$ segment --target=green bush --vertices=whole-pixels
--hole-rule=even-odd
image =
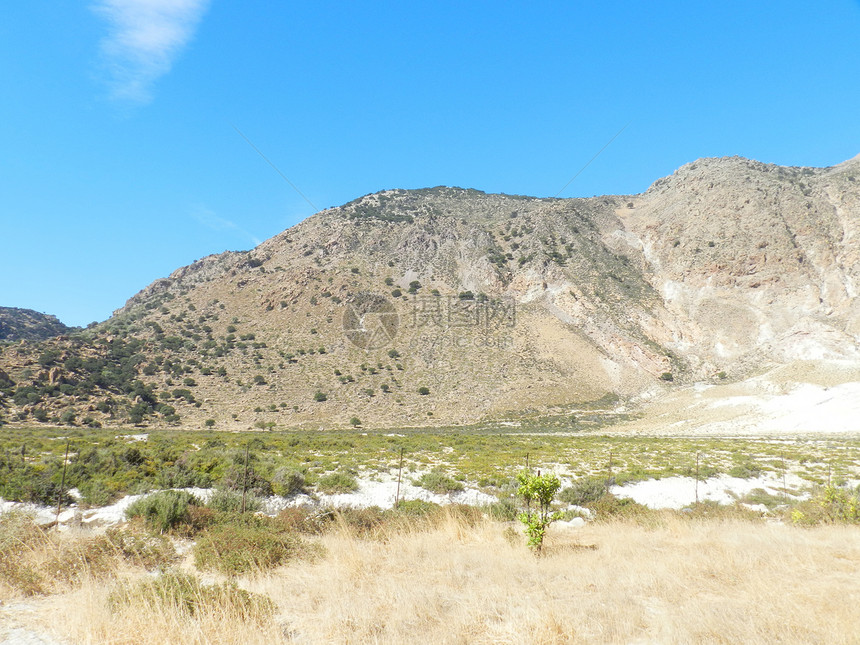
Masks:
[[[507,498],[486,506],[485,509],[489,517],[497,521],[508,522],[516,520],[520,512],[517,504],[513,499]]]
[[[7,461],[0,458],[0,497],[10,501],[17,501],[28,502],[51,506],[56,506],[60,492],[61,467],[57,464],[50,465],[42,464],[23,463],[18,459],[12,458]],[[67,492],[63,491],[61,502],[65,505],[72,501]]]
[[[126,515],[129,519],[140,517],[144,519],[150,527],[161,532],[166,532],[181,522],[188,522],[188,506],[202,506],[199,499],[189,493],[182,491],[167,490],[156,493],[139,499],[132,503],[126,510]]]
[[[189,464],[185,457],[181,457],[176,460],[172,466],[164,467],[156,473],[155,480],[157,487],[166,489],[169,488],[185,488],[194,487],[207,488],[212,485],[212,477],[206,472],[202,472]]]
[[[358,490],[359,486],[354,476],[350,474],[341,472],[335,472],[324,475],[317,481],[317,488],[322,492],[326,494],[336,494],[353,492]]]
[[[450,477],[441,468],[434,468],[434,469],[415,480],[415,484],[432,492],[440,494],[445,494],[453,492],[461,491],[465,488],[462,483]]]
[[[421,517],[438,512],[442,507],[438,504],[421,500],[401,500],[394,510],[396,513],[413,517]]]
[[[288,532],[318,535],[324,532],[333,522],[335,518],[335,511],[331,509],[310,509],[306,507],[288,507],[280,512],[276,519],[283,531]]]
[[[303,473],[293,468],[281,468],[276,471],[272,481],[272,486],[274,493],[280,496],[285,497],[295,494],[305,492],[306,488],[306,479]]]
[[[89,506],[94,507],[106,506],[116,501],[127,488],[124,482],[120,481],[115,478],[104,475],[90,475],[91,478],[83,480],[77,487],[82,496],[82,501]]]
[[[597,520],[607,520],[615,518],[622,518],[640,521],[644,521],[656,519],[658,512],[651,509],[628,498],[619,498],[612,494],[606,493],[598,500],[588,504],[588,508],[593,512]]]
[[[751,461],[743,461],[734,465],[729,469],[728,474],[731,476],[746,479],[758,477],[762,471],[761,466]]]
[[[606,487],[603,479],[592,477],[587,477],[574,481],[571,486],[564,489],[559,493],[559,500],[568,504],[583,506],[598,500],[606,493]]]
[[[347,529],[353,536],[363,538],[369,538],[374,537],[380,533],[385,526],[390,516],[385,514],[380,508],[374,506],[366,508],[343,508],[336,512],[336,520],[339,525]]]
[[[315,556],[318,551],[314,546],[307,543],[294,533],[283,531],[275,519],[251,515],[234,516],[231,522],[214,525],[199,535],[194,548],[195,565],[202,570],[214,570],[227,575],[235,575],[266,570],[280,565],[294,558]]]
[[[246,471],[244,465],[234,464],[228,468],[223,477],[221,483],[223,488],[241,492],[244,488],[247,492],[259,497],[267,497],[273,495],[273,490],[271,482],[260,474],[253,466],[249,466]]]
[[[761,520],[761,514],[738,503],[732,504],[721,504],[714,500],[704,500],[692,504],[678,512],[677,515],[685,519],[692,520],[719,520],[723,521],[728,520],[757,521]],[[659,516],[657,511],[653,511],[655,519]]]
[[[242,509],[242,495],[241,491],[221,488],[214,491],[206,503],[206,507],[219,512],[226,513],[239,513]],[[245,500],[245,512],[255,512],[261,509],[263,505],[262,500],[252,493],[246,491]]]
[[[178,557],[172,542],[166,537],[162,536],[143,535],[132,530],[113,527],[107,529],[103,537],[110,545],[113,550],[125,560],[136,566],[142,567],[148,570],[159,568],[176,561]]]
[[[761,488],[754,488],[742,497],[741,497],[739,501],[747,504],[763,505],[769,509],[772,509],[784,503],[784,499],[779,495],[774,495]]]
[[[805,526],[836,523],[843,524],[860,524],[860,491],[831,485],[818,490],[810,499],[799,503],[791,510],[790,517],[794,524]]]

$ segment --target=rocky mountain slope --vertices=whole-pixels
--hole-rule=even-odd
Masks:
[[[73,332],[77,328],[71,328],[63,324],[56,316],[44,314],[33,310],[9,307],[0,307],[0,341],[41,340]]]
[[[0,382],[11,421],[212,425],[217,428],[374,426],[385,427],[454,424],[545,414],[564,415],[590,402],[639,401],[688,383],[735,381],[796,360],[860,360],[857,233],[860,226],[860,157],[831,168],[787,168],[736,158],[698,160],[657,181],[644,194],[583,199],[542,199],[449,188],[384,191],[320,213],[249,251],[206,257],[145,288],[104,324],[71,338],[2,346]]]

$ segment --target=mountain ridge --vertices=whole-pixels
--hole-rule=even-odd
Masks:
[[[505,195],[448,187],[381,191],[323,211],[247,251],[210,255],[155,281],[136,294],[109,319],[59,351],[58,361],[22,379],[42,348],[3,350],[0,365],[19,388],[32,387],[30,401],[7,387],[7,396],[22,402],[12,413],[27,418],[43,407],[50,420],[69,407],[99,423],[133,422],[198,426],[209,418],[214,427],[335,427],[358,421],[370,427],[470,423],[526,414],[561,414],[594,400],[636,401],[686,383],[741,378],[794,360],[860,360],[860,305],[856,297],[860,258],[853,242],[860,231],[860,165],[857,158],[829,168],[790,168],[734,157],[699,159],[657,180],[643,194],[563,199]],[[93,375],[65,365],[67,355],[106,352],[113,341],[131,345],[136,364],[127,370],[126,393],[93,386],[85,401],[47,401],[40,382],[83,394]],[[358,347],[373,334],[389,339],[383,347]],[[105,398],[115,398],[107,413],[97,408]]]
[[[11,307],[0,307],[0,341],[43,340],[52,337],[70,333],[79,328],[70,327],[61,322],[56,316],[43,313],[30,309]]]

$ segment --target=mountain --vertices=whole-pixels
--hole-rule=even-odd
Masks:
[[[69,333],[76,330],[61,323],[56,316],[44,314],[33,310],[8,307],[0,307],[0,341],[41,340]]]
[[[543,199],[452,188],[383,191],[319,213],[248,252],[208,256],[146,287],[107,321],[74,337],[0,347],[0,367],[10,383],[4,390],[13,418],[98,424],[129,423],[241,429],[256,426],[329,428],[359,422],[370,428],[454,424],[548,415],[568,419],[573,408],[640,402],[685,385],[737,381],[795,361],[860,361],[860,305],[857,300],[860,211],[860,157],[831,168],[788,168],[738,158],[700,159],[657,181],[644,194],[583,199]]]

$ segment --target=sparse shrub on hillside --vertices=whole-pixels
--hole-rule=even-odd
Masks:
[[[425,396],[430,394],[430,391],[428,387],[424,386],[420,387],[419,387],[417,391],[419,395]]]
[[[660,379],[664,381],[671,382],[674,380],[673,374],[669,372],[665,372],[660,375]]]
[[[319,402],[323,402],[327,401],[327,395],[321,391],[317,391],[314,395],[314,401]]]

